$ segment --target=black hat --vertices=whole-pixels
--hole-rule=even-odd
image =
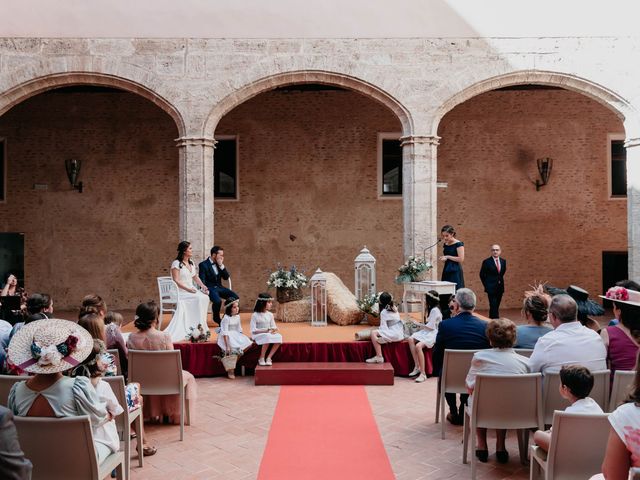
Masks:
[[[593,316],[602,316],[605,312],[604,308],[598,303],[588,298],[590,293],[580,287],[571,284],[566,290],[550,286],[545,286],[546,290],[553,296],[561,294],[566,294],[572,297],[576,301],[578,309],[578,317]]]

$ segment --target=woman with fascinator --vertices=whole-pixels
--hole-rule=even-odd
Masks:
[[[387,292],[382,292],[379,297],[379,308],[380,328],[371,331],[371,341],[376,354],[375,356],[365,360],[368,363],[384,363],[381,345],[386,343],[398,342],[404,340],[404,328],[403,323],[394,304],[392,295]]]
[[[8,359],[22,370],[35,376],[13,385],[9,395],[8,407],[16,416],[55,417],[64,417],[88,415],[94,432],[111,419],[104,405],[100,400],[89,378],[83,377],[74,378],[62,375],[64,372],[76,367],[91,354],[94,345],[92,336],[84,329],[71,321],[56,319],[36,320],[26,325],[18,331],[11,341],[8,350]],[[111,449],[102,443],[95,441],[95,449],[99,463],[111,453]]]

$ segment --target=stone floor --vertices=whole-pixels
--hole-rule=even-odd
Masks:
[[[279,387],[253,385],[253,377],[239,377],[234,381],[223,378],[204,378],[198,380],[199,394],[196,411],[197,419],[194,425],[186,428],[184,442],[179,442],[179,426],[148,425],[147,432],[150,442],[158,447],[158,454],[145,460],[145,467],[139,468],[136,460],[132,461],[132,479],[255,479],[257,475],[279,393]],[[434,424],[436,388],[436,379],[430,379],[421,385],[407,379],[397,377],[395,386],[366,386],[371,406],[397,479],[402,480],[470,478],[470,465],[462,465],[462,428],[446,424],[447,439],[440,439],[440,424]],[[508,447],[512,458],[507,465],[498,465],[492,457],[488,464],[479,464],[478,479],[528,479],[528,468],[519,464],[515,434],[509,432]],[[367,459],[354,458],[354,462],[363,462]]]

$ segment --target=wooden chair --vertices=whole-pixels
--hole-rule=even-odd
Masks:
[[[137,428],[136,427],[137,440],[136,444],[138,456],[138,466],[142,468],[144,464],[143,445],[143,422],[142,407],[129,411],[126,400],[124,376],[102,377],[111,387],[118,401],[125,411],[115,418],[117,428],[120,438],[124,445],[124,460],[125,464],[124,471],[125,480],[129,480],[130,472],[131,448],[131,424],[136,422]]]
[[[535,428],[542,429],[543,425],[542,398],[542,377],[540,373],[531,374],[501,375],[479,374],[476,379],[471,410],[465,407],[464,424],[463,451],[463,463],[467,463],[469,436],[471,440],[471,478],[475,480],[477,459],[475,455],[476,445],[476,428],[505,429],[517,429],[521,463],[526,464],[526,457],[529,438],[529,429]]]
[[[531,480],[544,478],[545,479],[580,480],[587,479],[601,471],[601,467],[605,454],[610,430],[608,419],[608,414],[587,414],[556,411],[553,418],[553,426],[548,453],[533,444],[531,448],[530,475]]]
[[[189,408],[185,401],[185,389],[182,372],[181,354],[180,350],[151,351],[137,350],[129,350],[128,360],[129,364],[128,378],[130,382],[138,382],[141,386],[141,394],[146,395],[179,395],[180,411],[180,441],[184,438],[185,413],[189,418]]]
[[[123,374],[122,373],[120,361],[119,350],[117,349],[107,349],[107,352],[114,356],[114,362],[116,367],[117,373],[115,373],[119,376]]]
[[[558,410],[563,411],[571,404],[559,394],[560,379],[559,371],[552,373],[545,373],[544,377],[543,388],[544,424],[550,426],[553,420],[554,411]],[[589,396],[595,400],[605,412],[609,404],[610,373],[609,369],[600,371],[592,372],[594,379],[594,386]]]
[[[178,297],[178,289],[177,285],[170,276],[157,277],[157,282],[159,294],[159,306],[160,310],[158,318],[158,329],[161,330],[164,312],[171,312],[175,313],[177,307]],[[164,305],[170,305],[173,307],[167,307]]]
[[[27,376],[5,375],[0,375],[0,405],[7,407],[8,403],[8,399],[10,391],[13,385],[18,382],[27,380],[31,377]]]
[[[112,471],[116,469],[116,478],[123,480],[123,469],[124,457],[122,452],[112,453],[98,466],[90,420],[88,416],[82,416],[58,418],[40,417],[21,417],[15,416],[14,420],[21,447],[26,456],[33,464],[32,480],[65,480],[72,479],[95,480],[102,480],[109,477]]]
[[[609,403],[607,411],[612,412],[620,405],[624,402],[635,379],[636,371],[625,371],[617,370],[614,374],[612,389],[610,395]]]
[[[470,367],[473,356],[478,350],[461,350],[445,349],[442,370],[438,385],[435,423],[441,420],[441,438],[445,440],[445,416],[444,412],[445,406],[445,393],[466,394],[467,390],[465,380]]]

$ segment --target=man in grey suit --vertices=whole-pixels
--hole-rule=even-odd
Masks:
[[[4,480],[27,480],[31,479],[32,465],[30,461],[26,459],[20,447],[18,440],[17,433],[13,420],[13,415],[10,410],[3,406],[0,406],[0,478]]]

